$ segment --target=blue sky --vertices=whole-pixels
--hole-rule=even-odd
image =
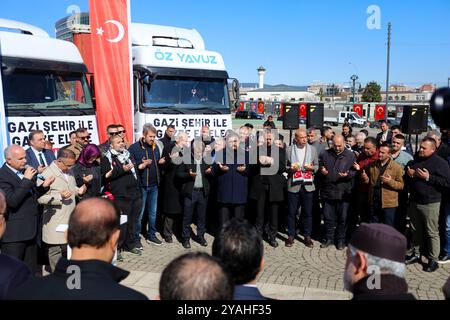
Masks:
[[[384,85],[386,77],[386,52],[387,22],[392,22],[391,82],[415,86],[428,82],[444,86],[450,76],[450,0],[440,0],[421,1],[415,0],[396,1],[380,0],[322,0],[317,1],[295,0],[229,0],[225,1],[203,0],[190,1],[186,0],[157,1],[153,0],[131,0],[133,22],[171,25],[198,29],[204,38],[207,49],[222,53],[230,75],[237,78],[242,82],[257,82],[257,68],[261,65],[267,69],[266,83],[275,84],[307,85],[313,81],[344,83],[349,81],[351,74],[357,73],[362,84],[374,80]],[[69,5],[78,5],[83,12],[88,10],[88,0],[17,0],[13,2],[3,3],[0,17],[26,22],[41,27],[54,36],[54,23],[65,15]],[[378,5],[381,11],[381,29],[368,30],[366,22],[370,15],[366,11],[370,5]]]

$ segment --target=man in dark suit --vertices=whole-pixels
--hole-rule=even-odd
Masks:
[[[0,254],[0,301],[6,298],[11,290],[15,288],[30,278],[31,276],[30,270],[28,268],[24,263],[12,257],[8,256],[4,254]],[[6,225],[5,219],[6,207],[6,201],[4,193],[0,189],[0,240],[5,231]]]
[[[47,167],[55,160],[56,160],[55,156],[52,151],[45,149],[45,137],[44,133],[40,130],[30,131],[29,138],[29,146],[31,147],[26,150],[26,156],[27,164],[37,170],[38,170],[38,173],[42,173],[46,167]]]
[[[70,217],[67,233],[68,244],[73,249],[71,260],[63,258],[57,263],[55,273],[49,276],[29,280],[12,292],[10,298],[14,299],[45,300],[147,300],[146,296],[118,283],[128,276],[129,272],[116,267],[111,264],[117,247],[120,231],[120,213],[109,200],[97,198],[91,198],[80,202]]]
[[[256,281],[257,277],[262,271],[264,266],[263,251],[264,250],[262,238],[255,227],[245,220],[234,218],[225,224],[219,235],[215,238],[212,248],[212,253],[216,258],[220,259],[231,276],[235,285],[234,296],[234,300],[268,300],[269,298],[263,296],[256,286]]]
[[[0,243],[0,249],[3,254],[7,254],[25,262],[33,273],[36,271],[37,253],[36,239],[38,226],[38,207],[37,198],[44,194],[56,178],[52,176],[48,177],[37,189],[35,177],[38,171],[31,167],[26,168],[26,152],[22,147],[15,145],[11,145],[5,149],[5,156],[6,162],[0,170],[0,187],[5,193],[7,205],[6,218],[6,223],[7,229]]]
[[[182,184],[181,194],[183,198],[183,220],[182,243],[183,247],[187,249],[191,247],[189,242],[191,235],[191,226],[195,211],[197,218],[197,236],[193,239],[206,248],[208,244],[204,237],[205,232],[206,212],[210,187],[207,176],[212,174],[212,167],[203,162],[203,154],[205,147],[203,142],[198,140],[193,142],[193,148],[191,161],[178,166],[176,170],[176,175]]]
[[[382,121],[380,125],[380,127],[382,131],[379,133],[378,133],[376,138],[378,147],[379,146],[381,146],[381,144],[385,142],[389,144],[393,143],[392,142],[392,137],[393,135],[391,130],[389,130],[389,127],[386,121]]]

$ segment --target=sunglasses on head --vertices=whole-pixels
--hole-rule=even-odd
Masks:
[[[113,132],[111,133],[112,132],[108,133],[112,136],[123,134],[127,133],[126,132],[126,130],[122,130],[124,131]]]

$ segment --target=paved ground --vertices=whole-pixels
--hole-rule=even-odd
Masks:
[[[297,241],[293,247],[287,249],[279,239],[280,246],[274,249],[265,243],[265,269],[258,280],[258,286],[264,294],[273,298],[294,300],[305,299],[317,300],[322,299],[338,300],[351,298],[350,294],[343,289],[343,272],[345,260],[345,251],[339,251],[332,247],[325,249],[320,249],[317,241],[313,249],[306,248],[303,244]],[[191,240],[192,249],[188,250],[184,249],[178,241],[174,240],[172,244],[165,243],[159,246],[144,244],[143,256],[136,256],[128,253],[124,254],[125,261],[118,264],[118,266],[132,272],[130,276],[123,283],[146,294],[150,298],[157,297],[160,273],[169,262],[176,257],[188,251],[205,251],[210,253],[211,246],[204,248]],[[410,290],[418,299],[443,299],[442,286],[450,275],[450,264],[443,265],[434,273],[424,273],[420,264],[416,264],[407,268],[407,279]],[[207,239],[210,245],[214,239],[208,235]]]
[[[265,295],[280,299],[348,299],[352,296],[343,289],[343,272],[345,260],[345,251],[338,251],[333,247],[321,250],[317,241],[313,249],[309,249],[297,241],[293,248],[286,248],[280,240],[280,246],[275,249],[265,244],[265,261],[266,266],[258,281],[258,286]],[[175,240],[173,244],[164,244],[160,246],[148,245],[144,243],[144,251],[142,256],[138,257],[124,253],[125,261],[117,265],[132,272],[130,276],[123,283],[144,293],[150,298],[154,298],[158,293],[158,289],[160,274],[166,265],[177,256],[187,251]],[[420,264],[407,267],[407,279],[410,290],[418,299],[443,299],[442,286],[450,275],[450,264],[445,265],[432,274],[423,272]],[[246,122],[251,122],[258,129],[262,128],[263,120],[233,120],[233,128],[237,129]],[[210,252],[210,247],[204,248],[191,241],[192,247],[191,251],[197,250]],[[379,129],[366,128],[372,136],[378,133]],[[280,131],[288,139],[289,131]],[[211,245],[213,238],[208,235],[207,240]],[[276,122],[277,127],[282,129],[282,122]],[[335,132],[340,132],[340,127],[334,127]]]

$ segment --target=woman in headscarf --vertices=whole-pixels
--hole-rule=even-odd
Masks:
[[[80,187],[84,184],[87,186],[87,191],[83,197],[83,199],[100,196],[102,183],[101,182],[101,173],[99,161],[101,154],[101,152],[97,145],[92,144],[88,144],[81,152],[76,164],[72,170],[72,173],[76,180],[77,186]]]

